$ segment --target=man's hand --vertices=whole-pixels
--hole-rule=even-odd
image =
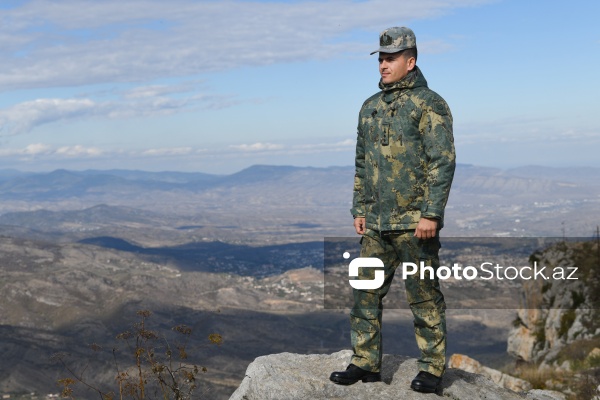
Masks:
[[[354,226],[357,234],[361,235],[365,233],[365,228],[366,230],[365,223],[366,225],[365,218],[366,217],[356,217],[354,220]]]
[[[427,239],[435,237],[437,230],[438,222],[437,220],[423,217],[421,217],[416,228],[414,236],[420,239]],[[356,221],[355,224],[356,227]]]

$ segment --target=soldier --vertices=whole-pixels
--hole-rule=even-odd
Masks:
[[[439,231],[443,225],[444,210],[446,205],[455,168],[455,156],[452,128],[452,117],[448,106],[441,96],[429,89],[422,73],[416,65],[417,57],[416,39],[413,31],[405,27],[391,27],[380,34],[380,47],[370,54],[379,53],[380,91],[365,101],[360,111],[357,136],[353,206],[351,210],[357,234],[362,235],[360,257],[375,257],[383,260],[385,277],[382,287],[372,290],[353,290],[354,304],[350,314],[353,355],[350,364],[345,371],[332,372],[330,378],[334,383],[349,385],[359,381],[376,382],[381,380],[382,342],[381,336],[382,302],[390,287],[396,268],[403,262],[423,263],[434,268],[439,267]],[[411,383],[411,389],[423,392],[435,392],[439,387],[445,368],[446,337],[445,302],[437,279],[419,279],[419,274],[413,274],[405,280],[407,299],[414,317],[414,329],[420,353],[418,374]],[[374,279],[374,269],[361,267],[358,279]]]

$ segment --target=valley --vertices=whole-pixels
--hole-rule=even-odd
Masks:
[[[348,316],[342,301],[333,306],[324,301],[323,242],[330,237],[354,238],[349,213],[353,171],[352,167],[311,168],[256,166],[229,176],[186,173],[154,173],[139,171],[55,171],[46,175],[4,170],[0,175],[0,327],[4,357],[0,361],[0,393],[13,394],[37,392],[40,396],[59,392],[56,380],[65,377],[65,371],[51,359],[58,352],[80,369],[89,368],[101,385],[108,385],[115,379],[110,350],[117,346],[115,336],[135,323],[137,310],[152,310],[150,321],[161,333],[180,323],[193,327],[189,352],[193,362],[208,368],[201,376],[205,398],[226,400],[242,379],[247,365],[257,356],[280,352],[329,353],[349,347]],[[597,170],[570,171],[538,168],[503,170],[463,165],[458,168],[442,234],[450,245],[451,238],[563,237],[591,237],[600,221],[600,176]],[[506,354],[506,336],[516,312],[509,307],[476,307],[464,293],[474,288],[467,281],[448,289],[448,298],[459,301],[448,310],[449,351],[468,354],[491,366],[499,367],[511,361]],[[399,303],[397,309],[386,310],[384,334],[395,339],[387,342],[386,352],[412,356],[416,354],[410,312]],[[215,345],[206,339],[212,332],[223,336],[223,344]],[[455,259],[463,250],[447,245],[447,257]],[[97,343],[104,351],[93,355],[88,346]],[[394,286],[399,302],[402,297],[401,281]]]

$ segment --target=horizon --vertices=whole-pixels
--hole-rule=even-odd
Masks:
[[[318,166],[302,165],[280,164],[253,164],[228,173],[216,173],[197,170],[157,170],[130,168],[96,168],[74,169],[62,167],[46,170],[26,170],[15,168],[0,168],[0,173],[5,172],[30,173],[33,174],[47,174],[62,171],[76,173],[98,171],[98,172],[119,171],[141,172],[148,173],[173,173],[194,174],[194,173],[219,176],[225,176],[237,174],[246,170],[258,167],[286,168],[309,169],[351,168],[355,165],[338,165]],[[470,167],[495,169],[503,171],[508,171],[517,169],[528,168],[565,169],[600,169],[600,167],[585,165],[559,166],[538,165],[534,164],[526,165],[519,165],[502,168],[498,166],[482,165],[458,162],[456,167]]]

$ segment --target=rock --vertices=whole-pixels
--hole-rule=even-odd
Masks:
[[[453,354],[450,358],[448,364],[449,368],[457,368],[469,372],[482,375],[490,379],[495,383],[501,386],[516,392],[528,391],[533,387],[528,381],[511,376],[502,372],[482,365],[474,359],[462,354]]]
[[[535,389],[527,392],[527,399],[546,400],[568,400],[565,394],[556,391],[546,390]]]
[[[535,327],[536,323],[542,319],[541,310],[536,310],[520,309],[518,311],[518,315],[523,324],[512,329],[509,333],[507,344],[507,352],[517,358],[528,362],[534,360],[536,353],[536,346],[538,343],[536,336],[530,327]]]
[[[590,352],[586,358],[588,360],[594,358],[600,358],[600,348],[595,347],[591,352],[590,350]]]
[[[365,384],[361,382],[347,386],[335,384],[328,380],[331,372],[345,369],[349,362],[352,354],[351,350],[345,350],[329,355],[303,355],[288,353],[275,354],[256,358],[247,368],[246,375],[239,387],[231,396],[229,400],[323,400],[327,399],[378,400],[396,399],[411,400],[437,399],[440,395],[419,393],[410,389],[410,382],[418,372],[417,359],[396,355],[384,355],[382,371],[383,382]],[[507,389],[500,387],[486,377],[450,367],[444,376],[441,389],[444,397],[465,400],[523,400],[523,396]],[[527,399],[543,400],[560,399],[546,396],[532,391],[527,394]]]
[[[596,389],[596,391],[599,395],[594,396],[591,400],[600,400],[600,384]]]
[[[569,360],[565,360],[561,365],[556,368],[557,371],[562,372],[570,371],[571,369],[571,363]]]
[[[592,270],[579,269],[578,279],[562,280],[558,279],[542,280],[529,280],[523,282],[520,304],[514,326],[509,334],[507,352],[518,359],[542,365],[552,365],[561,349],[578,341],[594,338],[597,334],[598,308],[594,306],[591,294],[599,290],[592,278]],[[590,252],[589,243],[573,243],[561,242],[536,252],[529,257],[533,263],[551,270],[571,271],[578,268],[582,251]]]

